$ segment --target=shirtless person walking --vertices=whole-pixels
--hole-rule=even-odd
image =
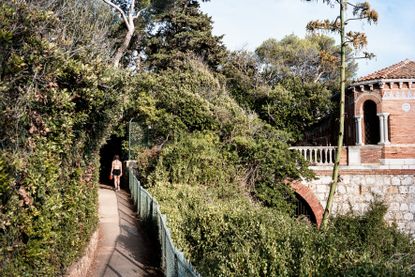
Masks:
[[[120,178],[122,175],[122,164],[119,158],[119,155],[115,155],[112,162],[111,173],[112,178],[113,176],[114,182],[115,191],[119,191],[120,189]]]

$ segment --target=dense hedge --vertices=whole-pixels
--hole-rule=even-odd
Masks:
[[[123,83],[122,76],[98,61],[87,61],[80,56],[69,55],[61,45],[68,45],[68,41],[53,35],[62,22],[52,12],[39,10],[19,0],[0,4],[0,181],[0,276],[61,276],[66,269],[82,252],[97,224],[97,152],[119,114]]]
[[[232,184],[218,188],[200,185],[192,186],[185,184],[176,184],[160,183],[149,190],[158,199],[163,213],[167,215],[169,227],[172,231],[173,240],[191,261],[203,276],[413,276],[415,272],[413,266],[415,262],[415,246],[411,238],[398,232],[396,227],[388,227],[382,219],[387,207],[378,202],[374,203],[366,214],[359,216],[348,215],[335,219],[333,224],[324,232],[300,219],[294,219],[274,209],[266,208],[254,204],[246,197],[241,189]]]

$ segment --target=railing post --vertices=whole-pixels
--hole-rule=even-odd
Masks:
[[[150,199],[149,210],[149,212],[148,213],[150,218],[152,219],[153,217],[153,199]]]
[[[320,148],[318,151],[319,156],[319,160],[318,164],[321,164],[319,165],[323,164],[323,149]]]
[[[330,165],[332,162],[332,149],[328,149],[328,161]]]
[[[132,196],[131,194],[132,198],[134,204],[135,202],[135,193],[136,181],[135,181],[132,187],[131,192]]]
[[[131,190],[131,184],[132,180],[131,171],[129,167],[128,169],[128,184],[130,192]]]
[[[148,200],[149,202],[148,197],[145,197],[145,201],[146,199],[145,204],[145,210],[148,211],[149,204]]]
[[[312,165],[322,166],[325,165],[332,165],[334,162],[334,156],[336,155],[336,151],[337,147],[331,146],[318,146],[314,147],[310,146],[301,146],[297,147],[292,147],[289,149],[296,151],[307,161]]]
[[[138,200],[138,192],[139,186],[138,188],[138,183],[137,181],[136,186],[134,186],[134,204],[136,204]]]
[[[137,190],[137,201],[134,202],[134,205],[137,205],[137,213],[140,218],[141,216],[141,209],[139,205],[138,206],[139,198],[140,190],[141,190],[139,181],[136,179],[135,178],[134,186]]]
[[[165,271],[167,271],[168,264],[167,263],[167,232],[166,228],[164,228],[163,231],[163,237],[162,244],[163,244],[162,248],[162,252],[164,252],[163,258],[162,265],[164,265]],[[164,225],[165,221],[166,222],[163,217],[163,225]]]
[[[141,213],[141,189],[142,191],[141,187],[141,183],[140,185],[139,181],[137,181],[138,194],[137,198],[138,197],[136,204],[137,204],[137,210],[139,214],[140,218],[142,214]]]
[[[327,153],[328,157],[327,155],[328,163],[328,164],[332,164],[332,149],[330,148],[329,147]]]
[[[177,253],[174,253],[174,266],[175,276],[179,277],[177,276],[179,276],[178,264],[178,260]]]

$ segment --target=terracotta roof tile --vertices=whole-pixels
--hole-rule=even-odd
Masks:
[[[383,79],[415,79],[415,62],[407,59],[398,63],[382,69],[363,77],[360,78],[356,81],[358,82],[374,80]]]

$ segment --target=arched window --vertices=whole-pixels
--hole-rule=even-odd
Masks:
[[[364,124],[365,144],[377,144],[380,140],[379,119],[377,115],[377,108],[376,103],[370,100],[368,100],[364,103],[363,107],[364,117]]]

